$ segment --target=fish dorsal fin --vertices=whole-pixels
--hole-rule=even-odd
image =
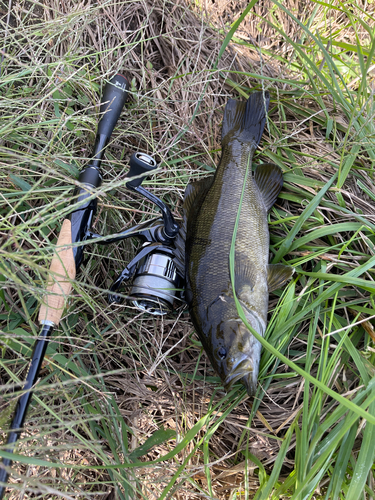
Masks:
[[[281,264],[268,264],[268,274],[267,278],[268,286],[268,291],[271,292],[279,288],[290,279],[294,272],[294,268],[293,267]]]
[[[213,182],[213,176],[211,176],[187,185],[184,196],[183,209],[183,220],[178,234],[174,242],[175,247],[174,258],[174,262],[181,277],[185,277],[185,249],[188,219],[190,220],[194,220],[206,195]]]
[[[265,207],[267,211],[272,207],[276,200],[282,188],[283,184],[283,177],[282,170],[277,165],[273,164],[261,164],[256,168],[254,176],[255,181],[262,195],[263,200]]]
[[[257,270],[253,263],[247,258],[239,256],[235,256],[235,278],[234,283],[235,285],[236,295],[240,296],[242,291],[243,293],[246,288],[253,289],[255,285],[257,276]]]
[[[222,144],[224,145],[234,138],[246,143],[253,143],[255,149],[259,143],[264,129],[266,119],[266,115],[269,105],[269,92],[256,92],[251,94],[246,103],[232,99],[228,100],[224,113],[222,132]]]
[[[193,214],[197,213],[205,197],[207,192],[211,187],[213,182],[214,176],[211,176],[192,183],[189,183],[185,191],[184,198],[183,208],[184,212],[184,217],[191,218]]]
[[[174,253],[173,261],[177,269],[179,275],[183,278],[185,278],[185,254],[186,232],[186,225],[183,223],[174,241],[175,248]]]

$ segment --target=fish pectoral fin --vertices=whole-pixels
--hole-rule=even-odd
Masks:
[[[255,171],[254,178],[257,185],[261,193],[265,207],[267,211],[272,207],[276,200],[282,188],[283,184],[283,177],[282,170],[276,164],[262,164],[257,167]]]
[[[252,291],[255,285],[257,277],[257,270],[255,265],[245,257],[237,256],[235,258],[235,285],[236,295],[239,297],[246,287]]]
[[[295,269],[293,267],[281,264],[268,264],[268,274],[267,279],[268,287],[268,291],[271,292],[279,288],[290,279],[293,274]]]
[[[246,103],[230,99],[228,101],[224,113],[222,131],[222,144],[227,143],[230,139],[234,138],[246,143],[253,143],[255,149],[260,141],[264,128],[266,120],[266,114],[268,110],[270,98],[268,91],[265,92],[256,92],[250,95]]]

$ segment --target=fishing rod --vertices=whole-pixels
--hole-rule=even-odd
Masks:
[[[126,187],[156,205],[161,211],[161,216],[141,223],[122,232],[105,237],[90,230],[97,205],[97,199],[92,197],[94,189],[100,186],[102,178],[100,167],[104,152],[122,109],[126,101],[129,84],[125,77],[117,75],[105,86],[100,109],[103,116],[99,122],[92,159],[79,176],[80,187],[75,193],[79,208],[75,209],[63,223],[57,243],[55,253],[50,266],[46,297],[40,309],[38,318],[41,328],[38,338],[35,343],[22,395],[18,400],[8,436],[6,452],[13,453],[17,441],[22,430],[27,410],[52,331],[59,323],[72,287],[72,283],[81,264],[83,256],[83,245],[73,245],[76,243],[87,242],[107,245],[119,242],[128,238],[138,238],[142,243],[138,253],[118,276],[110,288],[108,295],[109,304],[120,304],[125,298],[138,309],[154,315],[164,315],[173,310],[175,303],[183,303],[184,266],[181,251],[175,243],[181,227],[176,222],[169,207],[159,198],[141,186],[145,178],[159,166],[154,158],[144,153],[137,152],[132,154],[129,161],[130,170],[127,175]],[[0,466],[0,500],[2,500],[12,461],[8,458],[4,458]]]
[[[32,395],[32,389],[37,381],[50,336],[59,323],[72,287],[72,283],[81,264],[83,256],[83,246],[74,245],[91,239],[90,227],[97,208],[97,200],[92,196],[95,189],[101,185],[102,175],[100,168],[105,149],[127,99],[129,83],[124,76],[117,74],[106,85],[103,92],[100,108],[101,118],[98,126],[92,158],[89,163],[80,174],[79,178],[80,186],[75,193],[75,198],[78,202],[78,206],[63,223],[56,246],[56,251],[50,266],[46,297],[40,309],[38,320],[41,329],[34,346],[22,394],[17,403],[7,440],[6,452],[13,453],[17,441],[21,433],[27,411]],[[3,498],[12,460],[8,458],[4,458],[0,467],[0,500]]]

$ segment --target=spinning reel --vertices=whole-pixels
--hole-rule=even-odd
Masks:
[[[111,238],[101,242],[101,244],[111,244],[134,236],[144,241],[138,253],[124,269],[111,286],[108,298],[110,304],[120,303],[124,300],[120,293],[121,286],[132,282],[128,300],[137,308],[154,315],[164,315],[172,310],[175,299],[182,299],[181,287],[183,286],[183,277],[178,273],[174,260],[175,254],[174,241],[179,231],[179,226],[175,221],[170,209],[164,202],[141,186],[146,174],[157,168],[157,162],[150,156],[143,153],[134,153],[129,160],[130,168],[128,176],[133,179],[126,183],[127,188],[141,195],[159,207],[162,213],[162,218],[153,219],[135,226]],[[101,236],[90,233],[91,238]]]
[[[38,321],[40,326],[40,332],[35,341],[22,393],[17,402],[7,440],[5,452],[12,454],[22,429],[34,387],[37,381],[49,340],[55,327],[59,324],[75,278],[83,259],[84,243],[101,236],[92,232],[90,228],[96,212],[97,204],[95,189],[101,185],[102,177],[100,168],[104,152],[126,101],[130,82],[123,76],[117,73],[104,87],[100,108],[101,118],[98,125],[94,149],[90,162],[80,173],[79,179],[80,186],[76,189],[74,198],[78,205],[63,222],[51,262],[45,297],[39,311]],[[152,314],[162,315],[171,310],[175,299],[182,298],[179,290],[184,278],[178,274],[174,261],[177,256],[174,240],[179,232],[179,227],[176,223],[169,208],[158,198],[140,186],[144,176],[157,167],[155,160],[146,154],[136,153],[131,156],[128,188],[142,195],[161,209],[163,217],[141,224],[107,239],[101,243],[108,244],[120,241],[129,237],[139,237],[143,242],[140,252],[126,267],[111,287],[109,295],[109,303],[121,303],[120,289],[123,283],[133,279],[130,294],[132,303],[137,307]],[[12,460],[8,458],[3,458],[0,470],[0,500],[3,498]]]

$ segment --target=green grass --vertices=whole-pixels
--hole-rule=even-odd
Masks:
[[[312,2],[304,5],[273,0],[266,4],[255,2],[229,20],[220,2],[185,6],[158,1],[146,11],[143,2],[105,1],[100,7],[85,3],[55,3],[45,10],[38,3],[14,1],[11,19],[7,23],[7,5],[0,4],[3,33],[0,85],[0,270],[0,382],[2,386],[0,429],[7,430],[38,328],[37,315],[49,264],[61,223],[72,208],[72,194],[78,173],[90,156],[97,124],[101,89],[114,72],[123,71],[132,81],[131,99],[122,115],[106,154],[104,183],[98,191],[99,207],[93,230],[106,236],[159,214],[155,208],[124,189],[129,156],[137,149],[160,157],[160,169],[143,185],[171,205],[176,217],[181,214],[182,196],[187,183],[212,173],[219,159],[222,110],[228,98],[248,97],[250,88],[266,88],[272,93],[267,128],[254,162],[274,162],[284,170],[284,188],[270,215],[272,262],[289,263],[297,269],[289,285],[271,295],[269,323],[263,343],[258,392],[251,401],[239,385],[226,394],[203,352],[186,312],[180,308],[166,318],[153,318],[126,305],[108,307],[105,290],[139,248],[136,240],[112,246],[90,245],[62,321],[51,342],[17,450],[7,499],[18,499],[21,491],[38,493],[38,498],[105,498],[110,490],[114,498],[175,499],[374,499],[375,400],[374,293],[375,226],[373,65],[374,61],[374,9],[372,3]],[[207,22],[205,7],[212,15]]]

